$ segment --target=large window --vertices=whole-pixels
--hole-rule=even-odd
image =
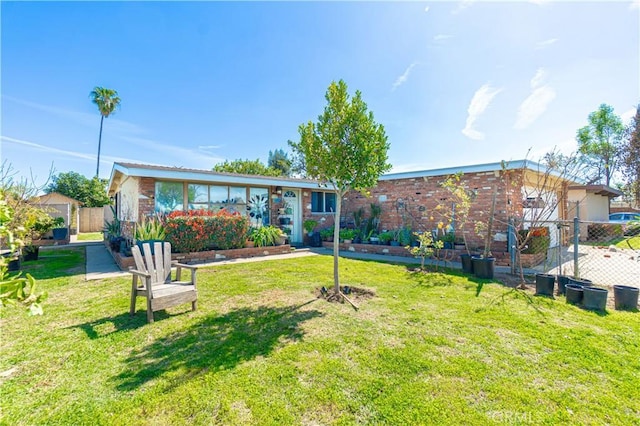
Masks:
[[[211,185],[196,183],[187,183],[186,188],[186,198],[188,210],[208,209],[214,211],[224,209],[228,211],[243,214],[254,212],[253,219],[259,219],[268,225],[269,188],[250,188],[239,186]],[[157,181],[155,191],[155,211],[166,213],[178,210],[183,210],[185,184],[181,182],[167,182]]]
[[[166,182],[158,181],[155,185],[155,210],[164,213],[168,213],[177,210],[183,210],[184,194],[184,186],[182,182]]]
[[[331,213],[335,212],[336,204],[336,194],[332,192],[311,192],[312,206],[312,213]]]

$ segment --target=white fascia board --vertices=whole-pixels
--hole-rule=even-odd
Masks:
[[[380,181],[389,180],[418,178],[453,175],[459,173],[465,174],[470,173],[476,173],[489,172],[503,169],[503,162],[490,163],[474,165],[454,167],[426,170],[386,174],[379,178]],[[529,160],[516,160],[505,162],[504,167],[507,170],[515,170],[524,168],[534,171],[545,172],[545,166]]]
[[[117,166],[124,174],[132,176],[154,178],[160,180],[167,180],[197,182],[213,184],[228,184],[270,186],[277,186],[297,188],[316,189],[320,187],[318,183],[314,182],[302,181],[299,182],[285,179],[271,178],[273,177],[220,175],[209,173],[201,173],[193,171],[175,170],[160,170],[145,168],[128,168],[121,165],[114,165],[114,170]]]

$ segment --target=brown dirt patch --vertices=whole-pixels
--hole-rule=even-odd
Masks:
[[[353,302],[357,304],[359,303],[375,297],[375,292],[371,290],[358,287],[348,286],[341,286],[340,288],[341,292]],[[319,298],[324,299],[330,302],[341,303],[348,303],[343,297],[335,295],[333,288],[320,287],[315,289],[316,296]]]

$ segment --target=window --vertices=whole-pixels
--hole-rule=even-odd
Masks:
[[[269,192],[267,188],[250,188],[250,193],[247,210],[249,216],[250,222],[256,226],[263,225],[269,225],[269,216],[268,212],[269,206]]]
[[[208,186],[200,184],[188,184],[188,206],[189,210],[209,209],[208,202],[209,199],[208,194]]]
[[[166,213],[183,209],[184,195],[184,186],[182,182],[167,182],[157,181],[155,185],[155,210],[159,212]]]
[[[311,192],[312,206],[312,213],[334,213],[336,206],[336,194],[331,192]]]

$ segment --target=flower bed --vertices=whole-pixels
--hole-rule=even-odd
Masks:
[[[258,257],[280,254],[286,254],[291,252],[291,246],[287,244],[286,245],[262,247],[256,248],[245,248],[225,250],[210,250],[188,253],[171,253],[172,260],[188,264],[192,264],[205,263],[232,259]],[[135,266],[134,258],[130,256],[126,257],[117,252],[111,252],[114,259],[121,270],[127,270]]]

